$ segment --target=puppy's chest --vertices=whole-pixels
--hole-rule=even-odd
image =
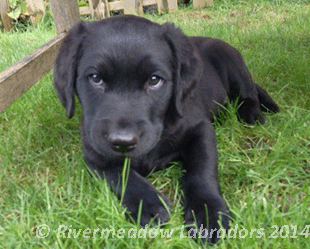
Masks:
[[[155,171],[163,169],[167,167],[170,162],[174,160],[178,160],[180,155],[178,150],[177,150],[171,146],[164,146],[160,148],[155,148],[156,150],[143,157],[133,161],[133,166],[138,173],[144,176],[148,175],[151,171]]]

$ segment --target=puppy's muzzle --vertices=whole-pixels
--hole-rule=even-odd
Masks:
[[[138,141],[138,138],[136,134],[130,132],[122,131],[124,132],[119,132],[111,133],[109,134],[107,139],[112,149],[117,152],[124,153],[129,152],[135,149],[137,145]]]

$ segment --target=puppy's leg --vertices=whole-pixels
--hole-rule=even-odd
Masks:
[[[228,63],[227,67],[228,83],[228,94],[231,99],[235,99],[239,97],[240,106],[238,110],[239,117],[245,122],[250,124],[254,124],[257,119],[262,124],[264,123],[264,119],[262,115],[261,110],[269,110],[273,112],[278,112],[279,108],[277,105],[267,93],[267,92],[253,82],[251,75],[247,68],[245,63],[240,53],[236,50],[233,51],[235,52],[228,55],[229,58],[226,62]]]
[[[253,125],[257,119],[260,123],[264,123],[264,119],[260,110],[269,110],[275,112],[279,111],[278,106],[264,90],[253,82],[251,75],[239,51],[224,41],[213,39],[208,49],[204,51],[204,55],[207,60],[212,63],[212,64],[218,73],[229,98],[233,100],[238,98],[240,106],[238,110],[239,117],[245,122]]]
[[[169,217],[168,211],[166,208],[170,208],[169,200],[162,194],[153,187],[145,178],[138,174],[135,170],[131,169],[129,171],[128,178],[126,184],[124,193],[122,193],[122,174],[123,168],[116,166],[102,168],[98,168],[91,162],[86,160],[88,165],[93,172],[97,173],[101,176],[105,176],[113,191],[117,194],[118,198],[122,199],[122,204],[127,207],[127,210],[131,216],[134,220],[138,220],[139,206],[141,201],[142,205],[140,221],[141,226],[144,226],[153,220],[152,225],[156,225],[159,221],[162,223],[167,221]]]
[[[257,90],[256,85],[253,81],[251,75],[246,66],[240,53],[235,50],[235,53],[229,54],[229,58],[226,62],[228,63],[227,68],[227,81],[229,81],[224,84],[229,87],[227,87],[227,92],[230,99],[234,101],[237,97],[239,101],[239,107],[238,112],[240,119],[249,124],[254,124],[257,119],[262,125],[265,122],[261,112],[261,104],[259,99]]]
[[[198,229],[196,232],[196,236],[201,238],[203,241],[207,240],[214,243],[218,240],[220,235],[218,222],[221,220],[223,228],[227,230],[229,221],[228,214],[228,209],[221,195],[217,180],[217,157],[215,135],[212,124],[208,121],[199,125],[188,134],[184,141],[183,157],[183,161],[186,172],[183,178],[183,185],[185,197],[185,223],[190,224],[196,221]],[[206,208],[207,206],[208,218],[208,229],[206,225]],[[190,227],[189,230],[193,231],[194,227]]]

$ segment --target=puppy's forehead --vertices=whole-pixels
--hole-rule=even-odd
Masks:
[[[160,25],[151,22],[143,19],[119,19],[121,18],[111,21],[94,23],[88,27],[88,34],[84,43],[84,49],[88,55],[104,57],[109,57],[114,60],[127,60],[132,62],[138,58],[151,57],[156,60],[156,58],[163,60],[169,57],[171,52],[169,46],[164,37],[164,34]]]
[[[129,34],[133,36],[133,37],[140,34],[144,34],[146,35],[151,33],[155,34],[159,32],[161,28],[161,25],[150,21],[144,18],[133,16],[120,16],[118,17],[114,17],[95,22],[89,23],[89,30],[93,33],[99,34],[107,36],[114,34],[114,35],[119,34]]]

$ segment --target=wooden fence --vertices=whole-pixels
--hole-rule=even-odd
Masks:
[[[102,17],[109,17],[111,11],[115,11],[124,10],[124,14],[143,14],[143,6],[157,5],[158,11],[160,13],[166,13],[170,11],[175,11],[178,7],[178,0],[128,0],[116,1],[108,2],[108,0],[93,0],[89,2],[89,6],[79,8],[81,14],[91,14],[92,16],[96,15]],[[195,8],[204,7],[213,3],[213,0],[193,0],[193,7]]]
[[[54,38],[9,68],[0,73],[0,113],[5,110],[8,106],[51,70],[60,45],[67,31],[73,27],[79,20],[81,14],[85,14],[98,15],[102,17],[107,17],[110,15],[110,11],[121,10],[123,9],[125,14],[141,14],[143,11],[143,6],[157,4],[159,12],[169,12],[177,9],[177,0],[127,0],[112,2],[108,2],[108,0],[89,0],[90,6],[78,8],[76,0],[50,0],[51,8],[56,28],[57,34]],[[3,11],[3,7],[8,8],[7,0],[0,0],[1,18],[6,20],[5,25],[9,25],[5,17],[7,12]],[[202,7],[213,2],[213,0],[193,0],[194,7]]]

